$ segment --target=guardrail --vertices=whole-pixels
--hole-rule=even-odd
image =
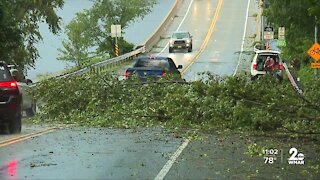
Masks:
[[[183,1],[184,0],[176,0],[175,3],[165,18],[152,35],[145,41],[143,45],[137,46],[140,47],[133,51],[114,58],[105,60],[101,62],[96,63],[78,70],[69,73],[58,75],[52,78],[63,78],[67,77],[71,75],[79,75],[84,74],[90,72],[94,72],[99,71],[111,64],[114,64],[134,57],[140,54],[142,54],[146,52],[149,52],[153,47],[160,39],[162,34],[165,32],[172,21],[176,13]]]
[[[54,78],[63,78],[67,77],[71,75],[79,75],[87,73],[91,71],[96,71],[97,69],[100,70],[109,65],[114,63],[124,61],[128,59],[138,55],[142,53],[145,53],[145,46],[143,46],[133,51],[122,55],[114,58],[109,59],[93,64],[89,66],[73,72],[57,76]]]

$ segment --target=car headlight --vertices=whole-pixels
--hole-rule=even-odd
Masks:
[[[185,42],[189,44],[191,42],[190,39],[186,39],[188,40]]]

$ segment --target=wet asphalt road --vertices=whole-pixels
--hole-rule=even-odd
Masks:
[[[163,39],[155,46],[158,47],[152,50],[151,54],[153,54],[171,57],[177,65],[183,65],[185,70],[189,64],[190,65],[195,57],[199,52],[201,46],[206,38],[209,28],[213,20],[214,14],[215,16],[217,6],[218,2],[217,0],[206,0],[202,1],[196,0],[186,0],[169,28],[164,36],[167,39]],[[168,43],[171,33],[178,30],[185,30],[190,32],[193,37],[193,51],[189,53],[186,52],[186,50],[175,50],[174,53],[169,53]]]
[[[134,178],[143,179],[153,179],[157,174],[166,162],[168,158],[177,148],[184,139],[174,137],[174,135],[158,129],[124,130],[101,129],[89,128],[67,128],[62,129],[24,141],[1,148],[0,155],[0,179],[130,179]]]
[[[3,137],[0,142],[0,179],[16,180],[21,179],[154,179],[159,176],[166,165],[186,141],[178,132],[165,130],[161,128],[119,129],[72,127],[60,127],[52,132],[9,145],[1,146]],[[306,155],[305,162],[310,165],[319,163],[319,159],[315,159],[314,155],[320,150],[318,146],[300,142],[302,141],[277,143],[274,138],[262,137],[254,137],[250,134],[238,133],[218,133],[213,131],[205,134],[201,134],[195,139],[190,140],[179,156],[174,161],[165,174],[164,179],[272,179],[291,179],[320,178],[320,174],[310,170],[307,166],[288,165],[287,160],[290,156],[288,152],[293,145]],[[284,151],[283,156],[278,155],[274,164],[265,164],[263,155],[251,157],[248,153],[248,146],[254,142],[269,148],[274,148]],[[35,131],[45,128],[26,124],[23,128]]]
[[[180,23],[174,24],[169,28],[165,37],[170,37],[171,33],[176,30],[188,30],[193,36],[193,52],[187,53],[183,50],[178,50],[173,53],[168,53],[168,48],[166,45],[169,39],[164,39],[160,41],[153,53],[155,54],[159,53],[162,55],[172,57],[176,64],[184,65],[183,74],[184,72],[184,78],[188,81],[199,80],[198,72],[199,73],[206,71],[223,76],[226,75],[233,75],[239,60],[239,51],[241,51],[246,22],[247,12],[249,12],[248,16],[257,13],[258,4],[254,1],[250,1],[250,9],[247,9],[249,0],[241,0],[237,1],[231,0],[225,0],[221,1],[215,0],[211,1],[207,0],[201,1],[194,0],[190,9],[187,15],[185,15],[188,10],[188,6],[191,1],[187,1],[175,19]],[[208,32],[211,26],[212,30],[212,33]],[[255,33],[249,30],[252,36]],[[251,26],[255,26],[257,24],[248,24]]]
[[[167,169],[163,175],[165,179],[240,179],[261,177],[266,178],[279,178],[284,174],[290,178],[304,178],[296,174],[302,171],[302,167],[288,168],[283,164],[278,163],[274,166],[264,164],[263,157],[251,157],[245,154],[247,146],[254,141],[245,135],[222,136],[216,135],[203,135],[202,140],[194,140],[186,143],[186,139],[177,134],[166,131],[160,128],[147,128],[135,130],[126,130],[66,127],[60,127],[50,132],[34,136],[28,136],[28,139],[10,144],[1,144],[6,140],[25,135],[52,127],[52,125],[36,126],[24,123],[22,135],[0,135],[0,179],[153,179],[159,176],[163,170]],[[178,29],[190,31],[194,37],[193,42],[194,51],[190,53],[179,51],[169,54],[166,45],[169,39],[162,39],[152,52],[154,54],[168,55],[174,59],[176,63],[184,65],[184,77],[188,80],[198,80],[197,73],[206,70],[222,75],[232,75],[236,67],[239,55],[233,53],[241,50],[248,0],[223,0],[219,6],[219,0],[185,0],[181,8],[165,36],[170,36],[172,32]],[[254,23],[251,22],[247,30],[247,36],[254,33]],[[251,0],[251,7],[255,10],[257,6],[256,2]],[[165,166],[175,156],[171,166]],[[278,147],[288,151],[288,147]],[[212,34],[207,32],[212,27]],[[250,10],[251,15],[256,12]],[[176,154],[181,149],[181,154]],[[204,41],[208,42],[204,47]],[[302,146],[297,148],[304,150]],[[181,148],[184,143],[186,147]]]

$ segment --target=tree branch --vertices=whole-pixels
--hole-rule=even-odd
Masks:
[[[298,131],[284,127],[282,127],[288,131],[288,132],[297,134],[310,135],[319,135],[320,133],[320,132],[314,132],[310,131],[308,132],[304,132]]]

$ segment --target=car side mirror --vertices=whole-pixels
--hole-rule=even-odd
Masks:
[[[33,81],[29,79],[26,80],[26,81],[28,85],[33,84]]]
[[[182,65],[178,65],[177,69],[182,69],[184,67]]]

